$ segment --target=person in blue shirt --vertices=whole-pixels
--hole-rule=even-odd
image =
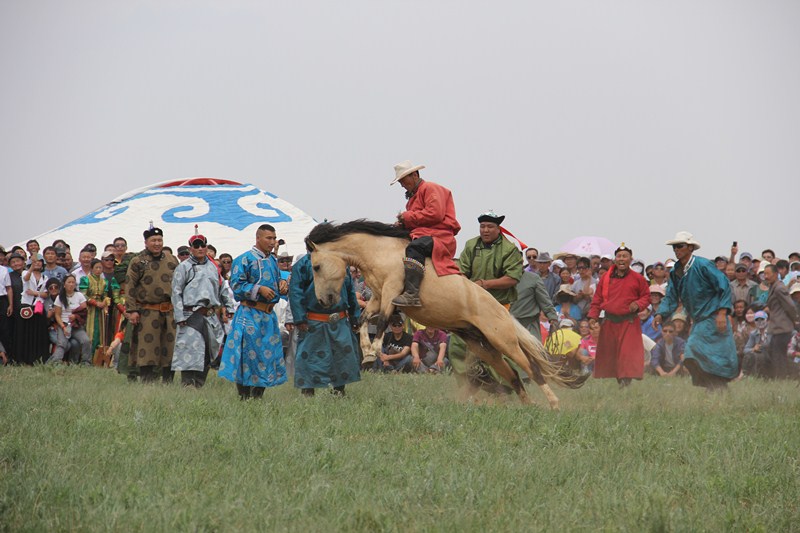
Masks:
[[[289,285],[289,299],[294,325],[298,330],[298,342],[295,354],[295,371],[294,384],[306,396],[314,396],[315,389],[333,386],[333,394],[344,395],[346,384],[360,381],[360,360],[358,344],[354,329],[358,324],[360,310],[349,271],[345,274],[338,302],[330,307],[323,307],[316,297],[310,253],[298,259],[293,267]]]
[[[666,294],[660,305],[654,323],[658,326],[663,319],[668,319],[677,309],[680,302],[694,324],[685,347],[684,365],[691,375],[694,385],[716,390],[727,388],[727,382],[735,378],[739,373],[737,353],[728,316],[732,311],[730,282],[710,260],[692,254],[701,247],[690,232],[681,231],[665,244],[671,245],[678,261],[670,273]]]

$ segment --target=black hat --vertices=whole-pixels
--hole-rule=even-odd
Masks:
[[[498,215],[491,210],[487,212],[482,214],[478,218],[478,223],[489,222],[499,225],[504,221],[505,217],[504,215]]]
[[[153,236],[163,236],[163,232],[160,228],[154,227],[153,223],[154,222],[150,221],[150,225],[148,229],[143,232],[144,238],[146,240]]]
[[[50,286],[56,285],[60,287],[61,283],[59,279],[56,277],[50,277],[52,278],[48,278],[45,284],[45,287],[49,289]]]
[[[15,258],[16,258],[20,259],[24,261],[27,259],[20,254],[16,252],[14,252],[7,257],[7,261],[10,263],[11,260]]]
[[[190,251],[188,246],[179,246],[177,249],[177,254],[178,256],[186,254],[190,254]]]

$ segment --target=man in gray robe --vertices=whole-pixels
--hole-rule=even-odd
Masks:
[[[224,306],[223,321],[227,320],[234,312],[233,303],[228,291],[223,289],[222,279],[215,263],[207,257],[207,240],[203,235],[195,234],[189,240],[191,256],[186,260],[180,263],[174,272],[171,297],[177,329],[177,334],[172,363],[172,371],[181,371],[181,381],[184,386],[202,387],[205,382],[210,363],[216,357],[224,337],[223,325],[218,316],[217,309]]]

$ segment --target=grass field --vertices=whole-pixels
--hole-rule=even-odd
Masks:
[[[795,382],[769,383],[752,379],[733,384],[729,393],[710,396],[687,381],[647,379],[621,391],[612,380],[590,381],[579,391],[555,389],[562,401],[562,412],[549,412],[537,388],[531,392],[538,405],[526,408],[515,403],[457,403],[454,378],[447,376],[366,375],[342,400],[325,393],[305,400],[289,384],[268,391],[262,401],[239,402],[231,384],[212,376],[204,390],[187,390],[177,386],[129,384],[112,371],[89,368],[0,368],[0,529],[10,531],[552,531],[800,531],[800,390]]]

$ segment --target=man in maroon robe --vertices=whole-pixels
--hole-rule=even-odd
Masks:
[[[437,275],[459,275],[460,271],[453,261],[456,250],[455,236],[461,228],[457,220],[451,191],[441,185],[420,179],[419,170],[424,169],[423,165],[413,166],[409,160],[394,166],[396,176],[390,185],[398,181],[406,191],[406,210],[398,214],[398,223],[410,230],[412,241],[407,247],[404,262],[405,275],[404,292],[391,302],[400,307],[420,307],[419,288],[424,275],[426,258],[430,257]]]
[[[602,310],[605,314],[597,346],[594,373],[595,378],[616,378],[621,387],[629,386],[632,379],[642,379],[644,368],[644,351],[641,324],[637,313],[649,305],[650,298],[649,287],[642,275],[631,270],[632,252],[623,242],[615,252],[615,261],[609,270],[600,280],[595,291],[588,315],[592,326],[599,318]]]

